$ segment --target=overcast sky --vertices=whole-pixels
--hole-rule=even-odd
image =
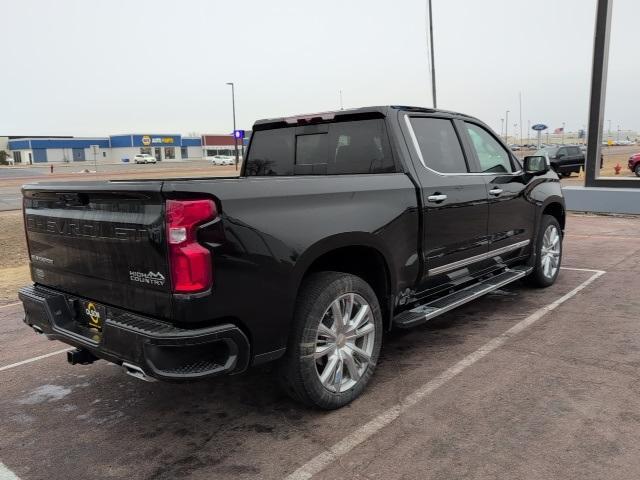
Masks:
[[[231,132],[231,90],[224,82],[235,81],[238,128],[249,128],[255,119],[339,108],[339,89],[343,90],[345,108],[378,104],[404,104],[431,106],[426,37],[425,0],[326,0],[315,2],[295,0],[237,1],[189,0],[106,0],[0,0],[3,70],[0,85],[0,134],[103,135],[118,133]],[[518,92],[523,92],[522,124],[544,122],[554,129],[565,122],[570,131],[586,125],[596,0],[433,0],[438,98],[439,107],[474,114],[498,130],[508,108],[510,132],[519,121]],[[640,8],[632,0],[616,0],[607,114],[614,127],[640,129],[640,115],[628,105],[637,105],[638,59],[636,34]]]

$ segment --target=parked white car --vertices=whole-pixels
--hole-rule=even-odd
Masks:
[[[235,158],[230,156],[218,155],[217,155],[211,158],[211,160],[212,164],[217,165],[235,165]]]
[[[156,159],[153,155],[149,154],[136,154],[134,158],[134,162],[137,164],[144,164],[151,163],[155,164],[156,163]]]

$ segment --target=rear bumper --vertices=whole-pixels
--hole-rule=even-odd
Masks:
[[[101,334],[91,337],[79,326],[73,306],[74,301],[82,300],[54,290],[35,285],[23,288],[18,292],[25,311],[25,323],[50,338],[87,350],[97,357],[119,364],[125,363],[139,367],[146,375],[160,380],[177,381],[205,378],[222,374],[239,373],[247,368],[250,356],[250,345],[246,336],[236,325],[226,324],[198,329],[183,329],[164,322],[106,306],[106,315]]]

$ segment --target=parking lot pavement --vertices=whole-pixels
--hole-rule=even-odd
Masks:
[[[97,478],[157,479],[302,478],[373,478],[379,479],[472,478],[578,479],[635,478],[640,470],[640,346],[640,298],[632,295],[640,273],[640,219],[572,216],[568,220],[564,265],[572,267],[606,270],[602,277],[592,271],[563,270],[555,286],[536,291],[517,283],[413,330],[393,332],[385,339],[381,360],[371,385],[360,399],[339,411],[323,412],[306,409],[286,398],[276,386],[269,367],[254,369],[242,375],[189,384],[145,383],[122,374],[121,369],[101,361],[91,366],[69,366],[62,353],[1,371],[3,366],[65,347],[36,337],[25,327],[15,327],[21,312],[11,306],[0,320],[0,462],[22,479]]]

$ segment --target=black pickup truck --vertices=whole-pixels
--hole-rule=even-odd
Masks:
[[[585,161],[586,151],[579,146],[573,145],[556,145],[552,146],[547,146],[535,152],[535,156],[545,156],[549,161],[551,169],[561,177],[569,177],[573,173],[579,174],[585,167]],[[601,154],[600,161],[601,170],[603,166],[603,157]]]
[[[484,123],[463,114],[415,107],[385,106],[257,121],[240,177],[50,183],[23,186],[24,215],[33,284],[20,290],[27,324],[38,332],[76,347],[67,354],[70,363],[87,364],[101,358],[123,366],[126,372],[141,379],[179,381],[241,372],[253,365],[276,360],[283,386],[294,397],[310,405],[328,409],[343,406],[361,393],[375,370],[385,330],[415,326],[521,278],[541,288],[553,284],[560,269],[565,210],[559,179],[543,156],[526,157],[522,164]]]

